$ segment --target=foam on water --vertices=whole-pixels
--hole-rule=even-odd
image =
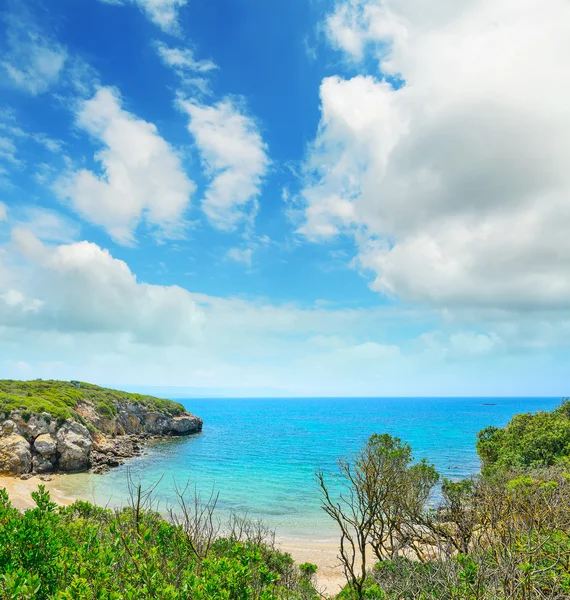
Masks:
[[[308,538],[324,541],[335,537],[334,527],[320,508],[314,473],[317,468],[334,472],[336,460],[353,452],[373,433],[391,433],[410,443],[417,459],[425,458],[434,463],[441,475],[452,478],[462,478],[478,471],[479,463],[475,449],[475,433],[489,425],[504,426],[515,413],[553,409],[561,399],[543,398],[467,398],[345,399],[203,399],[181,400],[187,408],[204,419],[204,430],[200,435],[157,443],[148,448],[148,454],[104,475],[86,475],[68,480],[74,489],[67,491],[91,498],[98,503],[114,505],[124,503],[127,497],[127,467],[136,480],[149,484],[163,478],[155,491],[163,508],[175,500],[174,484],[182,485],[189,479],[205,497],[214,489],[219,493],[219,513],[223,518],[231,509],[262,518],[284,538]]]

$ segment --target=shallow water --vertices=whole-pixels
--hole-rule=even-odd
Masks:
[[[352,453],[373,433],[391,433],[410,443],[417,459],[428,458],[444,477],[459,478],[478,472],[479,464],[475,449],[475,435],[487,425],[504,426],[515,413],[552,409],[561,401],[557,398],[469,398],[345,399],[201,399],[181,400],[187,408],[204,419],[204,431],[197,436],[170,440],[151,445],[146,456],[131,461],[105,475],[86,474],[71,478],[61,486],[68,492],[110,505],[125,503],[127,498],[127,471],[147,485],[162,478],[155,492],[163,508],[175,500],[174,484],[182,485],[189,479],[205,497],[214,489],[219,493],[218,513],[222,518],[232,509],[262,518],[283,538],[309,538],[315,540],[334,539],[334,527],[320,508],[314,473],[317,468],[334,471],[336,459]]]

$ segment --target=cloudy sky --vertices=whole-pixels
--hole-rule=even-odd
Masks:
[[[559,395],[569,394],[570,336],[570,2],[564,0],[292,0],[4,0],[0,26],[0,378],[80,379],[106,385],[146,388],[174,386],[189,394],[262,395]]]

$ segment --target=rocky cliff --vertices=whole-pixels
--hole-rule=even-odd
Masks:
[[[112,390],[78,382],[21,382],[0,380],[0,473],[22,475],[31,473],[76,472],[93,468],[100,473],[141,453],[142,447],[147,440],[158,437],[187,435],[201,432],[202,420],[184,410],[182,405],[167,400]]]

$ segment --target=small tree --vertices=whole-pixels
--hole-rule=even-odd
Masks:
[[[347,578],[359,599],[363,597],[364,582],[366,578],[367,557],[370,549],[379,561],[395,557],[406,548],[414,548],[415,515],[424,510],[425,504],[439,477],[434,467],[423,461],[414,465],[411,446],[388,434],[374,434],[353,457],[339,461],[339,474],[336,478],[341,486],[341,492],[335,498],[321,470],[316,474],[321,493],[322,507],[340,528],[340,558]]]

